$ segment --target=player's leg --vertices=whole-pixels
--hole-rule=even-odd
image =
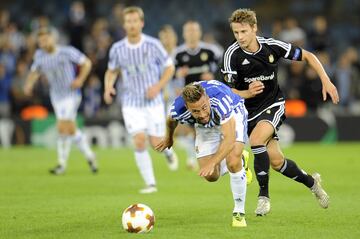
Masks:
[[[266,121],[259,121],[256,125],[252,131],[249,138],[250,143],[252,151],[254,155],[254,168],[257,180],[260,188],[258,196],[258,205],[255,211],[256,215],[265,215],[270,212],[269,187],[269,174],[270,162],[269,157],[266,146],[267,143],[274,133],[274,129],[271,124]]]
[[[245,167],[245,163],[247,162],[248,158],[244,158],[243,151],[244,153],[244,144],[247,140],[247,112],[244,106],[240,106],[234,110],[235,112],[234,116],[236,121],[236,143],[234,148],[226,158],[227,167],[229,171],[230,179],[230,183],[234,201],[233,217],[232,226],[235,227],[245,227],[247,226],[245,218],[245,204],[247,185],[247,175]]]
[[[328,195],[326,193],[322,188],[320,183],[321,181],[319,173],[312,176],[306,173],[303,169],[299,168],[295,162],[289,159],[285,158],[280,148],[278,141],[274,139],[269,141],[267,147],[268,151],[272,168],[285,176],[305,185],[307,187],[313,192],[318,200],[321,207],[326,208],[328,207],[329,199]]]
[[[226,157],[226,162],[230,177],[230,184],[234,202],[233,219],[232,226],[237,227],[246,227],[245,212],[245,208],[246,190],[247,184],[245,168],[243,167],[242,158],[242,152],[245,145],[241,142],[236,142],[235,146],[231,153]]]
[[[62,174],[64,173],[67,167],[67,162],[71,148],[71,136],[68,134],[70,133],[68,130],[67,121],[63,120],[58,120],[57,123],[58,136],[57,143],[58,163],[58,164],[55,168],[51,169],[50,168],[50,173],[57,175]]]
[[[197,170],[198,168],[195,151],[194,149],[195,139],[195,135],[193,127],[192,127],[185,125],[179,125],[176,129],[175,134],[178,138],[178,140],[186,152],[187,157],[186,160],[186,164],[188,169],[193,170]]]
[[[138,132],[140,133],[136,133],[133,137],[133,139],[135,150],[135,159],[137,166],[144,181],[146,185],[146,187],[140,190],[140,193],[152,193],[157,191],[155,177],[151,157],[147,149],[146,144],[146,134],[143,132]]]
[[[148,107],[146,108],[145,112],[147,116],[146,122],[146,126],[147,132],[149,136],[150,143],[153,148],[160,143],[160,142],[165,135],[166,129],[166,119],[164,106],[161,103],[160,105]],[[172,147],[169,149],[165,149],[163,152],[166,158],[166,161],[170,170],[175,172],[178,168],[178,158]]]
[[[93,173],[97,173],[98,169],[96,159],[96,157],[94,153],[90,147],[89,143],[85,135],[76,125],[76,119],[78,108],[80,104],[81,100],[81,96],[77,94],[77,96],[71,98],[69,104],[68,102],[69,107],[67,113],[67,118],[72,120],[69,123],[69,128],[71,129],[73,141],[85,157],[89,165],[91,170]]]
[[[278,141],[274,139],[271,139],[268,144],[267,146],[267,150],[270,158],[271,167],[285,176],[303,184],[309,188],[311,188],[314,184],[314,179],[308,174],[303,170],[299,168],[295,162],[289,159],[286,159],[283,154],[280,148]]]
[[[85,135],[80,129],[76,127],[76,123],[74,122],[72,122],[72,127],[74,127],[75,131],[73,135],[73,141],[85,157],[89,165],[91,170],[93,173],[97,173],[98,172],[98,168],[95,154],[92,150],[88,141]]]
[[[138,192],[143,193],[152,193],[157,191],[155,177],[151,157],[147,149],[146,144],[146,139],[147,137],[145,133],[147,125],[146,120],[147,117],[142,110],[137,108],[131,107],[123,107],[122,110],[125,126],[128,132],[132,136],[134,147],[134,152],[136,164],[141,175],[145,183],[145,187]]]
[[[71,136],[72,132],[69,128],[68,120],[69,122],[68,115],[69,106],[67,98],[59,100],[55,100],[51,98],[51,102],[56,116],[57,122],[57,129],[58,133],[57,146],[58,160],[58,164],[54,169],[50,169],[50,173],[58,175],[59,174],[63,174],[65,171],[67,166],[67,162],[71,148],[72,139]]]

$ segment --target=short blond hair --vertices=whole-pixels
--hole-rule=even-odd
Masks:
[[[129,6],[131,7],[126,7],[123,11],[123,16],[127,15],[128,14],[134,13],[138,13],[140,17],[141,20],[144,21],[144,12],[143,12],[142,8],[135,6]]]
[[[199,101],[202,96],[206,95],[204,88],[199,84],[189,84],[185,86],[182,92],[182,96],[185,102],[188,103],[193,103]]]
[[[253,25],[257,24],[256,13],[253,11],[249,9],[238,9],[233,12],[228,20],[231,26],[231,23],[247,23],[251,26],[255,26]]]

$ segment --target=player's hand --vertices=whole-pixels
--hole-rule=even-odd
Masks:
[[[155,150],[159,152],[161,152],[167,148],[169,149],[171,148],[173,144],[173,140],[169,138],[168,139],[167,137],[163,139],[159,144],[155,146]]]
[[[212,175],[214,172],[216,164],[211,161],[210,161],[204,165],[202,166],[204,167],[201,167],[199,172],[199,176],[204,177],[206,177]]]
[[[76,90],[76,89],[80,89],[83,85],[83,81],[77,78],[71,83],[71,89]]]
[[[116,94],[116,91],[114,87],[112,87],[108,89],[105,89],[104,96],[104,100],[106,104],[111,104],[113,101],[113,96],[117,95]]]
[[[155,84],[148,88],[146,95],[146,98],[149,99],[153,99],[158,95],[161,90],[161,89],[158,84]]]
[[[23,91],[26,96],[31,97],[32,95],[33,86],[29,84],[25,84],[23,90]]]
[[[189,69],[189,67],[185,66],[181,67],[176,71],[176,77],[179,78],[184,78],[188,75]]]
[[[264,86],[264,84],[260,81],[253,81],[255,82],[251,82],[249,85],[248,94],[249,92],[249,98],[255,97],[257,95],[263,92]]]
[[[203,72],[200,76],[200,80],[207,81],[213,80],[214,79],[214,75],[213,74],[209,72],[205,72],[204,74]]]
[[[325,84],[322,85],[322,89],[323,101],[326,101],[327,97],[327,94],[329,94],[331,98],[333,103],[336,104],[339,102],[339,97],[337,89],[334,85],[334,83],[333,85],[329,79]]]

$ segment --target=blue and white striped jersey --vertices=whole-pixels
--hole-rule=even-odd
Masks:
[[[162,92],[152,100],[146,99],[146,93],[149,87],[155,84],[159,81],[165,67],[172,65],[173,63],[170,57],[165,50],[159,40],[142,33],[140,42],[136,44],[130,44],[127,38],[125,38],[113,44],[110,50],[108,66],[109,70],[121,69],[120,93],[120,99],[123,106],[139,107],[152,106],[164,103]]]
[[[233,112],[240,112],[246,115],[246,111],[244,105],[244,99],[238,95],[232,92],[230,88],[224,84],[220,82],[215,80],[209,81],[199,81],[192,84],[200,84],[204,88],[206,93],[210,99],[211,114],[210,121],[206,125],[202,125],[202,127],[209,128],[217,126],[223,124],[229,120],[233,114]],[[175,100],[171,107],[170,112],[170,117],[175,120],[183,124],[188,124],[193,125],[197,123],[195,119],[187,109],[185,105],[185,102],[182,96],[178,96]]]
[[[71,89],[71,84],[76,77],[76,65],[80,65],[84,63],[87,57],[81,52],[75,48],[71,46],[57,46],[55,52],[49,53],[41,49],[39,49],[35,52],[32,66],[31,67],[31,71],[36,71],[40,73],[45,75],[49,83],[50,87],[50,97],[54,100],[61,99],[65,97],[69,97],[74,96],[80,94],[80,90],[75,90]]]

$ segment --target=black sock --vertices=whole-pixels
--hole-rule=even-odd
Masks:
[[[257,145],[259,146],[252,146],[251,148],[254,155],[254,168],[256,175],[257,180],[260,187],[260,191],[258,196],[262,196],[269,197],[268,186],[269,188],[269,172],[270,162],[266,146],[262,145]]]
[[[314,179],[304,171],[299,168],[295,162],[289,159],[285,159],[284,163],[280,169],[279,172],[286,176],[287,177],[292,179],[298,182],[302,183],[309,188],[311,188],[314,184]]]

